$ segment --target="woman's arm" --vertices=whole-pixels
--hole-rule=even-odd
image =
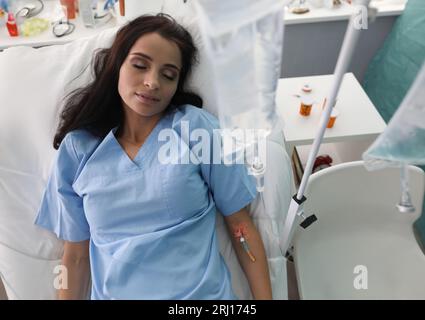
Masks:
[[[226,224],[229,232],[240,264],[248,280],[251,290],[254,299],[259,300],[272,299],[272,292],[267,260],[263,243],[259,233],[253,223],[248,211],[245,208],[233,214],[225,217]],[[241,236],[243,236],[246,244],[245,248],[249,248],[250,254],[245,250],[243,245],[240,241]]]
[[[83,300],[87,299],[88,289],[89,291],[90,275],[89,248],[89,240],[79,242],[70,242],[66,241],[64,245],[64,253],[62,259],[62,265],[66,267],[67,273],[67,281],[68,289],[58,289],[58,298],[61,300]]]

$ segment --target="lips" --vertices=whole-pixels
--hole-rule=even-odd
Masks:
[[[160,99],[150,95],[143,93],[137,93],[135,94],[139,101],[146,103],[155,103],[160,101]]]

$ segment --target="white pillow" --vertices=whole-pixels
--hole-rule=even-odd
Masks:
[[[45,187],[56,152],[52,145],[62,99],[64,95],[82,84],[88,82],[91,76],[91,69],[86,67],[90,62],[93,51],[97,48],[110,46],[115,36],[115,30],[110,29],[91,39],[81,39],[65,45],[58,45],[36,49],[28,47],[16,47],[7,49],[0,53],[0,206],[0,245],[15,251],[16,254],[9,254],[0,266],[0,270],[9,298],[23,298],[28,299],[46,297],[46,292],[53,294],[52,286],[54,275],[53,271],[42,276],[52,275],[37,290],[33,290],[35,282],[40,281],[40,275],[36,271],[41,269],[34,264],[34,260],[28,260],[27,275],[16,276],[17,270],[23,270],[21,258],[17,258],[19,254],[48,262],[50,260],[60,259],[63,248],[62,241],[58,240],[54,234],[41,228],[34,226],[33,222]],[[34,282],[29,283],[25,277],[30,275]],[[83,70],[85,70],[81,77],[73,81]]]
[[[64,95],[84,83],[88,82],[91,76],[90,68],[87,68],[81,77],[72,82],[88,65],[95,48],[110,45],[115,35],[114,30],[108,30],[91,39],[83,39],[67,44],[36,49],[28,47],[15,47],[7,49],[0,53],[0,100],[0,171],[1,175],[0,194],[0,243],[8,245],[23,253],[32,254],[36,251],[39,257],[49,259],[57,256],[60,251],[52,235],[37,228],[28,228],[38,207],[50,170],[55,152],[52,146],[53,137],[57,126],[59,108]],[[39,238],[45,240],[39,243],[33,241]]]
[[[56,153],[52,145],[62,99],[66,93],[89,82],[91,78],[91,67],[86,68],[90,62],[95,48],[110,47],[115,36],[116,29],[109,29],[92,38],[78,40],[68,44],[51,46],[38,49],[27,47],[10,48],[0,53],[0,233],[0,244],[15,252],[8,254],[6,263],[0,264],[0,274],[3,278],[9,298],[34,299],[50,297],[54,299],[54,291],[52,285],[55,275],[52,270],[52,260],[59,262],[62,254],[63,244],[54,234],[37,227],[33,223],[50,171]],[[274,298],[286,299],[286,271],[284,259],[280,253],[279,244],[274,240],[282,227],[291,196],[291,166],[283,144],[283,137],[278,135],[282,144],[269,141],[266,177],[266,192],[254,201],[252,214],[265,243],[272,277]],[[236,294],[241,298],[250,298],[248,285],[232,250],[230,240],[224,227],[222,218],[218,215],[218,233],[221,250],[232,274],[232,280]],[[189,86],[203,97],[206,110],[216,115],[216,109],[210,86],[208,66],[201,64],[195,69]],[[40,265],[44,260],[50,272],[39,274]],[[25,271],[30,277],[16,277],[17,270]],[[29,284],[27,278],[38,280]],[[22,267],[23,261],[27,261],[28,266]],[[193,30],[197,28],[192,24],[189,29]],[[267,214],[272,218],[266,220]]]

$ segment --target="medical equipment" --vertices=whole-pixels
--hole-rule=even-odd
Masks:
[[[206,52],[206,58],[212,69],[213,85],[217,99],[218,112],[221,128],[228,129],[223,131],[223,143],[233,147],[224,149],[224,158],[237,159],[243,156],[250,172],[257,179],[257,189],[260,193],[264,190],[263,183],[265,164],[263,142],[273,129],[278,126],[275,102],[275,93],[280,72],[280,68],[283,42],[283,28],[284,1],[265,0],[257,1],[235,0],[218,3],[212,0],[197,0],[195,4],[196,11],[199,16],[201,33]],[[239,129],[243,129],[243,134],[239,134]],[[252,130],[249,135],[246,130]]]
[[[39,34],[43,32],[49,28],[50,24],[48,20],[46,19],[38,18],[34,17],[32,18],[26,19],[22,25],[21,28],[22,35],[27,36],[34,36]]]
[[[303,205],[306,200],[304,193],[322,140],[339,90],[343,76],[348,68],[355,46],[360,35],[361,28],[358,23],[358,13],[354,13],[350,19],[347,30],[337,62],[334,74],[334,82],[327,98],[325,108],[321,120],[320,125],[307,161],[306,167],[297,194],[293,196],[284,226],[284,230],[281,236],[282,250],[287,256],[292,253],[288,250],[291,245],[291,241],[294,230],[293,226],[298,217],[302,217],[303,221],[300,225],[305,229],[318,219],[314,214],[308,217],[304,215]],[[364,7],[368,7],[371,0],[364,0],[359,3]]]
[[[369,171],[389,167],[400,167],[401,173],[401,188],[402,192],[400,201],[397,205],[400,212],[413,212],[415,209],[412,204],[409,192],[409,177],[406,167],[408,164],[419,165],[425,164],[425,69],[425,62],[407,94],[385,130],[362,156]]]
[[[60,5],[56,5],[58,6],[55,6],[51,14],[51,15],[50,19],[54,22],[52,22],[52,32],[55,37],[62,37],[71,34],[75,29],[75,24],[71,22],[69,20],[67,12],[64,11],[62,6]]]
[[[275,124],[276,114],[274,97],[279,76],[283,37],[283,1],[265,0],[248,2],[240,0],[227,1],[219,4],[212,0],[200,0],[194,3],[200,16],[200,25],[204,42],[208,55],[208,62],[213,65],[216,90],[218,98],[219,116],[223,128],[234,128],[271,130]]]
[[[80,0],[79,3],[79,9],[81,17],[85,26],[87,27],[91,27],[95,25],[95,20],[93,10],[93,1],[89,0]]]
[[[334,125],[336,120],[339,115],[339,110],[335,108],[333,108],[331,113],[329,121],[327,125],[327,128],[332,128]]]
[[[402,165],[401,170],[401,178],[400,176],[401,184],[401,197],[399,202],[397,205],[398,210],[402,213],[406,213],[413,212],[416,210],[412,203],[412,202],[409,190],[409,177],[407,167],[406,165]]]
[[[296,4],[291,10],[292,13],[297,14],[302,14],[307,13],[311,10],[306,6],[306,0],[296,0]]]
[[[66,18],[69,19],[75,19],[77,14],[77,5],[76,0],[60,0],[60,3],[66,13]]]
[[[312,92],[312,88],[307,84],[306,84],[300,89],[305,93],[310,93]]]
[[[17,24],[14,16],[13,13],[10,12],[8,15],[8,19],[6,23],[7,29],[11,37],[15,37],[19,35]]]
[[[164,12],[163,7],[165,0],[145,0],[142,2],[139,0],[125,0],[125,7],[124,9],[125,13],[125,17],[127,20],[131,20],[141,15],[146,14],[154,14],[160,12]],[[175,6],[179,7],[184,5],[183,1],[179,0],[169,0],[170,2],[174,2]],[[173,15],[175,12],[167,12]]]
[[[313,104],[313,102],[312,98],[308,95],[303,95],[301,98],[299,114],[303,116],[308,116],[310,115]]]
[[[57,37],[62,37],[71,34],[75,29],[75,25],[67,20],[68,21],[59,20],[53,24],[52,31],[53,34]]]
[[[239,240],[241,243],[245,251],[248,255],[251,261],[254,262],[256,261],[255,257],[253,255],[250,250],[246,240],[243,235],[241,236],[240,236]]]
[[[125,1],[123,0],[119,0],[119,8],[120,14],[121,16],[125,16]]]
[[[44,8],[44,2],[40,0],[35,0],[37,1],[33,1],[33,3],[27,3],[16,12],[16,17],[19,18],[23,18],[27,19],[35,16],[42,12]]]
[[[2,9],[6,12],[10,11],[9,10],[9,5],[8,0],[0,0],[0,9]]]
[[[114,5],[116,1],[112,0],[106,0],[102,7],[97,1],[89,0],[79,0],[79,12],[83,21],[84,25],[87,27],[96,27],[107,22],[112,18],[114,10],[115,10]]]
[[[7,21],[7,15],[5,11],[4,10],[0,8],[0,28],[4,27]]]
[[[113,8],[115,4],[118,0],[106,0],[103,8],[104,10],[113,9]]]
[[[256,260],[249,248],[247,241],[248,239],[247,230],[246,232],[247,228],[246,224],[241,224],[235,228],[234,235],[235,238],[237,238],[244,250],[247,254],[252,262],[255,262]]]

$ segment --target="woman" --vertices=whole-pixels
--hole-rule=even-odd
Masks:
[[[217,208],[224,216],[239,260],[248,280],[255,299],[271,299],[271,287],[263,243],[245,208],[256,197],[255,184],[243,165],[226,166],[207,161],[184,163],[180,160],[190,154],[190,159],[197,159],[194,149],[195,142],[185,137],[197,130],[204,130],[211,138],[219,123],[213,116],[191,104],[201,104],[201,99],[184,91],[185,83],[196,57],[196,49],[189,33],[167,15],[141,16],[120,29],[111,48],[98,51],[94,61],[95,79],[86,87],[75,91],[68,97],[54,141],[54,147],[59,149],[57,159],[46,188],[36,221],[37,225],[53,231],[65,242],[62,263],[67,269],[68,287],[59,290],[59,299],[85,299],[91,274],[91,299],[235,299],[228,270],[219,252],[215,228],[215,216]],[[171,147],[177,141],[181,145],[178,153],[170,152],[173,162],[162,153],[164,131],[171,140]],[[183,132],[185,126],[190,128],[188,133]]]

